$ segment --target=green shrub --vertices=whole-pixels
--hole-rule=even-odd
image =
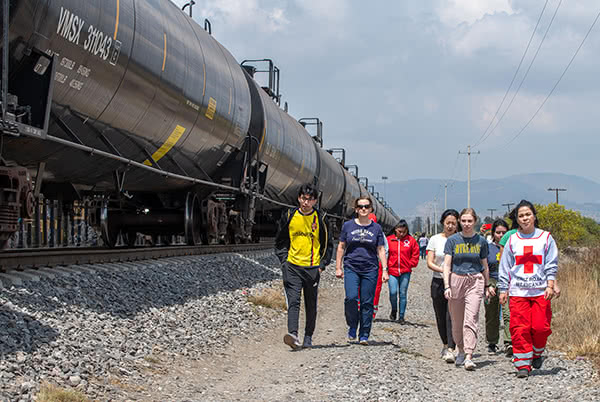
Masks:
[[[551,203],[547,205],[536,205],[537,215],[541,228],[550,232],[560,247],[593,245],[600,243],[600,224],[590,218],[584,217],[578,212],[568,209],[561,205],[555,203]]]

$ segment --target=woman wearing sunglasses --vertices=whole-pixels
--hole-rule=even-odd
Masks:
[[[342,227],[336,257],[336,277],[344,278],[345,296],[344,304],[346,321],[348,326],[348,341],[355,341],[358,333],[360,344],[367,346],[373,317],[373,303],[378,277],[379,260],[382,264],[382,282],[387,282],[389,278],[384,245],[385,237],[381,226],[370,219],[369,215],[372,211],[372,203],[369,196],[361,196],[354,203],[357,218],[345,222]]]

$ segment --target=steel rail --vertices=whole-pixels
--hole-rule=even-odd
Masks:
[[[6,272],[12,270],[22,270],[28,268],[51,267],[66,265],[90,264],[154,259],[179,256],[245,252],[271,249],[275,246],[273,240],[259,243],[219,245],[154,247],[143,248],[107,249],[72,249],[64,250],[58,249],[15,251],[0,252],[0,272]]]

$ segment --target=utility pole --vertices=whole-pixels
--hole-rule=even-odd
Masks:
[[[480,151],[475,152],[471,152],[471,147],[470,144],[467,148],[467,152],[465,152],[459,151],[459,154],[467,154],[468,158],[468,171],[467,186],[468,184],[467,193],[467,208],[470,208],[471,192],[471,154],[480,154]]]
[[[494,211],[498,210],[494,208],[489,208],[486,210],[490,211],[491,215],[491,219],[493,220],[493,215]]]
[[[559,194],[558,196],[559,191],[567,191],[566,189],[560,188],[548,188],[548,191],[555,191],[556,193],[556,204],[559,204]]]
[[[444,200],[444,210],[448,209],[447,208],[447,188],[448,184],[446,182],[444,186],[445,187]]]
[[[434,234],[436,234],[438,233],[437,224],[437,212],[436,208],[437,204],[437,197],[435,197],[434,200],[434,213],[433,217],[434,223]]]
[[[383,180],[384,188],[384,198],[387,199],[386,184],[387,179],[388,181],[388,177],[386,176],[382,176],[381,179]]]
[[[511,206],[515,204],[513,203],[505,203],[503,204],[502,205],[502,206],[506,206],[508,211],[509,214],[511,210]]]

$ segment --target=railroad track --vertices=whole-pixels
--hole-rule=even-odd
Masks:
[[[243,252],[272,249],[275,242],[270,240],[257,243],[243,244],[191,246],[148,247],[115,249],[99,248],[91,248],[79,249],[75,248],[55,249],[37,249],[0,252],[0,272],[6,272],[14,270],[36,269],[42,267],[53,267],[67,265],[73,265],[120,262],[163,258],[170,257],[196,255]]]

